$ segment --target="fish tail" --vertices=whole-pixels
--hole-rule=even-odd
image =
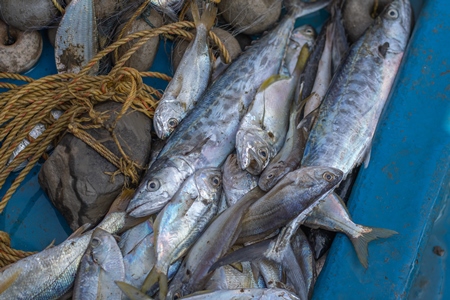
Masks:
[[[368,267],[368,244],[372,241],[381,238],[386,238],[390,237],[395,234],[398,234],[398,232],[392,230],[381,228],[377,228],[371,227],[359,226],[363,229],[362,234],[355,238],[350,236],[350,239],[356,252],[358,258],[362,265],[366,268]]]
[[[142,286],[141,290],[144,294],[151,290],[154,285],[159,283],[159,299],[163,300],[166,298],[168,291],[168,278],[166,273],[162,272],[161,272],[155,267],[153,267],[149,274],[147,276]]]
[[[191,10],[194,21],[196,27],[199,27],[201,25],[205,26],[206,30],[209,31],[215,23],[215,21],[217,13],[217,7],[211,3],[208,3],[205,8],[202,15],[200,17],[199,9],[197,4],[194,0],[191,5]]]
[[[135,287],[127,283],[120,281],[115,281],[116,284],[127,297],[132,300],[145,300],[152,299]]]

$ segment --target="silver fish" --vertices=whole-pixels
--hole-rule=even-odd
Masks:
[[[114,282],[116,280],[123,280],[125,276],[125,272],[122,255],[116,241],[112,235],[106,231],[100,228],[96,228],[93,233],[88,248],[82,258],[77,273],[74,285],[73,300],[84,299],[121,299],[123,294]]]
[[[142,286],[143,282],[150,271],[153,267],[156,261],[153,230],[149,220],[136,226],[122,234],[121,239],[118,244],[122,252],[125,271],[125,275],[124,282],[125,282],[133,286]]]
[[[181,299],[198,300],[214,299],[219,300],[242,299],[242,300],[246,299],[250,300],[251,299],[270,300],[268,299],[287,300],[296,300],[300,299],[293,293],[284,289],[274,288],[267,288],[263,289],[247,289],[225,290],[221,290],[209,292],[199,292],[198,295],[195,294],[184,297]]]
[[[154,283],[159,281],[160,291],[160,299],[164,299],[167,292],[167,273],[170,264],[182,257],[199,237],[211,220],[216,215],[218,208],[218,204],[222,188],[221,171],[217,168],[202,169],[197,171],[185,181],[179,190],[165,207],[158,215],[154,223],[156,255],[157,260],[155,265],[143,285],[142,290],[148,290]]]
[[[242,262],[243,271],[238,270],[231,266],[224,266],[216,269],[206,285],[206,290],[232,289],[251,288],[263,288],[262,282],[258,281],[258,277],[256,278],[251,266],[250,262]]]
[[[345,233],[351,241],[362,265],[366,268],[368,267],[368,243],[379,238],[387,238],[398,233],[392,230],[380,228],[368,227],[356,224],[352,221],[348,211],[345,205],[340,198],[340,197],[333,193],[326,197],[323,201],[316,206],[308,217],[304,220],[304,225],[313,228],[322,228],[327,230]]]
[[[241,169],[238,164],[236,154],[230,154],[225,162],[223,166],[223,189],[226,196],[228,206],[231,206],[244,196],[244,195],[257,186],[258,181],[259,177],[251,174],[246,171]]]
[[[151,4],[156,8],[173,20],[177,20],[177,12],[182,8],[184,1],[185,0],[151,0]]]
[[[374,24],[351,48],[348,55],[339,70],[333,78],[327,93],[320,108],[318,119],[311,131],[305,150],[301,166],[329,166],[342,170],[345,176],[356,166],[360,164],[369,153],[372,138],[380,115],[388,96],[408,41],[411,29],[411,7],[408,0],[394,0],[377,19]]]
[[[59,245],[44,250],[40,252],[22,259],[0,270],[0,282],[7,282],[12,278],[17,276],[16,280],[0,295],[0,299],[57,299],[63,295],[72,287],[80,261],[89,244],[93,231],[93,229],[81,235],[85,228],[82,227],[65,241]],[[126,226],[131,226],[136,225],[129,219],[127,219],[122,207],[127,205],[131,195],[129,192],[124,192],[117,199],[104,219],[97,227],[101,228],[111,233],[116,233]]]
[[[339,66],[343,60],[349,49],[349,46],[345,29],[343,24],[343,20],[341,8],[344,1],[335,1],[331,7],[331,16],[333,24],[334,24],[333,29],[332,61],[332,69],[331,73],[333,74],[337,71]]]
[[[307,3],[300,2],[293,11],[282,20],[276,28],[256,42],[251,48],[234,61],[221,77],[212,84],[198,103],[195,110],[191,111],[171,136],[157,159],[147,171],[127,211],[132,217],[147,216],[160,211],[175,193],[185,179],[197,169],[220,166],[235,147],[235,138],[240,120],[245,113],[257,90],[264,80],[278,72],[286,47],[288,38],[294,26],[295,18],[317,10],[325,6],[329,1],[320,0],[315,2]]]
[[[262,239],[287,224],[291,220],[300,215],[305,215],[315,207],[320,201],[318,201],[332,191],[341,181],[343,175],[341,171],[334,168],[318,167],[303,167],[288,174],[273,187],[270,191],[249,207],[242,220],[239,237],[235,243],[241,243],[255,241]]]
[[[55,42],[55,57],[58,73],[77,73],[94,57],[97,52],[98,38],[96,21],[93,0],[72,0],[66,8],[66,12],[61,20],[56,33]],[[98,65],[91,70],[92,75],[96,73],[98,69]]]
[[[298,59],[300,52],[304,45],[307,45],[309,50],[311,51],[316,35],[316,31],[312,26],[308,25],[303,25],[293,30],[290,39],[283,63],[289,72],[290,75],[293,75]]]
[[[160,139],[166,139],[176,128],[186,115],[195,105],[206,89],[209,81],[212,68],[212,64],[207,40],[209,31],[214,24],[217,11],[218,8],[209,3],[200,18],[198,7],[195,1],[190,5],[196,28],[196,34],[194,39],[188,46],[172,79],[168,85],[156,109],[153,121],[156,133]]]
[[[271,189],[280,180],[287,174],[297,168],[301,161],[310,130],[317,117],[317,112],[313,112],[305,117],[298,125],[298,121],[302,115],[301,105],[293,105],[290,114],[291,112],[288,131],[286,135],[286,140],[282,148],[269,164],[260,176],[258,183],[259,186],[262,190],[267,191]]]
[[[179,271],[170,284],[167,298],[172,299],[175,297],[180,297],[202,289],[207,281],[210,268],[219,258],[223,256],[234,243],[240,231],[240,224],[243,216],[248,207],[263,195],[263,191],[256,187],[235,204],[227,209],[214,220],[188,252]]]

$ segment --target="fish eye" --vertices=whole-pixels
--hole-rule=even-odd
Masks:
[[[181,298],[181,294],[178,292],[176,293],[175,293],[173,298],[174,300],[179,299]]]
[[[218,176],[214,176],[211,181],[214,186],[218,186],[221,182],[220,178]]]
[[[393,8],[392,8],[388,10],[387,15],[392,19],[397,19],[399,15],[399,14],[397,10]]]
[[[158,190],[160,186],[160,184],[159,180],[155,179],[148,181],[147,186],[147,190],[151,192],[154,191]]]
[[[170,128],[175,128],[178,124],[178,120],[175,118],[171,118],[168,120],[168,124]]]
[[[314,31],[310,28],[308,28],[304,31],[309,35],[311,35],[313,32]]]
[[[335,177],[332,173],[328,172],[324,172],[322,176],[326,181],[330,182],[334,180],[335,178]]]
[[[264,149],[259,149],[258,152],[259,156],[263,157],[261,158],[266,158],[267,156],[267,151]]]
[[[100,239],[99,239],[95,237],[95,239],[94,237],[91,241],[91,245],[94,247],[97,247],[100,243]]]
[[[267,176],[269,179],[273,177],[273,174],[271,173]]]

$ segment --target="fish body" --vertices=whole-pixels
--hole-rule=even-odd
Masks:
[[[223,189],[226,196],[228,206],[233,205],[247,193],[251,190],[257,186],[258,182],[259,176],[253,175],[246,171],[241,169],[238,163],[237,159],[236,154],[230,154],[225,162],[223,166]]]
[[[256,187],[235,204],[217,216],[191,248],[185,258],[180,269],[169,287],[167,298],[170,299],[183,296],[202,289],[207,282],[209,272],[210,268],[219,258],[223,256],[234,243],[240,231],[240,224],[243,216],[248,207],[263,195],[263,191]]]
[[[177,12],[182,8],[184,1],[185,0],[150,0],[151,3],[154,7],[173,20],[177,20]]]
[[[88,248],[82,258],[77,272],[77,276],[74,285],[73,300],[84,299],[122,299],[122,293],[118,286],[113,282],[116,280],[124,281],[125,273],[122,254],[116,241],[112,235],[100,228],[96,228],[93,233]]]
[[[262,84],[257,93],[254,100],[246,113],[242,119],[236,135],[236,150],[239,164],[243,170],[245,170],[254,175],[258,175],[262,172],[272,159],[280,150],[284,143],[289,123],[289,114],[296,89],[298,80],[306,62],[304,57],[299,57],[302,48],[305,46],[309,49],[313,41],[314,35],[314,30],[309,26],[306,25],[293,31],[287,47],[286,53],[279,75],[270,77]]]
[[[233,267],[228,265],[216,269],[208,282],[206,286],[206,290],[232,289],[251,288],[262,288],[266,286],[261,286],[261,282],[258,281],[258,278],[255,278],[250,262],[242,262],[243,271],[237,270]]]
[[[394,0],[383,12],[366,32],[351,48],[348,55],[333,78],[329,88],[320,108],[318,119],[312,129],[307,143],[302,161],[302,166],[328,166],[342,170],[345,176],[356,166],[362,162],[369,152],[371,141],[381,113],[403,56],[411,30],[411,7],[408,0]]]
[[[197,171],[186,180],[178,191],[171,200],[158,215],[154,223],[156,255],[157,260],[155,265],[144,284],[143,289],[149,289],[155,282],[160,281],[160,297],[164,297],[167,292],[167,274],[170,263],[171,264],[183,256],[197,239],[218,211],[218,204],[222,188],[221,171],[217,168],[205,168]]]
[[[332,193],[327,196],[322,202],[318,204],[308,217],[304,220],[304,225],[309,227],[325,229],[331,231],[344,233],[348,236],[352,243],[359,259],[362,265],[367,268],[368,264],[368,251],[367,247],[369,242],[375,239],[389,237],[397,233],[396,231],[380,228],[366,227],[353,222],[345,205],[342,201],[336,194]]]
[[[296,300],[300,299],[295,294],[284,289],[276,288],[266,288],[262,289],[245,289],[225,290],[221,290],[209,292],[202,292],[184,297],[181,299],[192,300],[204,300],[208,299],[225,300],[235,299],[248,300],[254,300],[258,299],[263,300],[275,299],[280,300]]]
[[[161,151],[158,158],[147,171],[127,211],[133,217],[147,216],[160,211],[176,192],[184,180],[196,170],[207,167],[219,167],[235,147],[235,139],[240,120],[247,110],[257,90],[264,80],[278,72],[286,47],[288,38],[294,26],[295,18],[324,7],[329,1],[317,1],[313,3],[301,3],[292,14],[287,15],[274,30],[264,36],[232,63],[222,76],[211,85],[199,101],[195,109],[189,113],[169,138],[166,145]]]
[[[270,191],[249,207],[242,220],[239,237],[236,242],[237,243],[256,241],[265,237],[287,224],[291,220],[301,214],[306,214],[315,206],[320,202],[319,200],[332,191],[341,181],[343,175],[341,171],[333,168],[321,167],[303,167],[289,173],[273,187]]]
[[[189,44],[172,79],[168,85],[155,111],[154,122],[154,127],[157,134],[160,139],[166,139],[173,131],[190,110],[193,108],[206,89],[209,81],[212,67],[210,53],[207,40],[209,31],[214,24],[217,8],[212,4],[208,4],[201,18],[200,17],[196,1],[191,5],[196,27],[196,32],[194,40]]]

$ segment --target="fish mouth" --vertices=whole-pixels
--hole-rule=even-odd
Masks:
[[[165,126],[165,122],[158,116],[155,116],[154,119],[154,129],[158,137],[163,140],[167,139],[170,135],[172,131],[173,130],[171,130]]]
[[[261,174],[264,168],[264,163],[253,149],[247,149],[249,150],[245,151],[241,157],[241,169],[245,170],[251,174],[256,176]]]

